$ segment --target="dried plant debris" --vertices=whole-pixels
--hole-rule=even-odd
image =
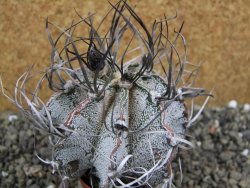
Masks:
[[[186,149],[192,147],[192,143],[185,139],[186,130],[198,118],[211,95],[201,88],[193,88],[198,68],[187,61],[186,40],[182,34],[183,24],[171,33],[170,24],[175,17],[169,18],[165,16],[162,20],[154,21],[150,30],[131,7],[124,0],[120,0],[115,4],[110,4],[111,8],[100,23],[96,25],[93,14],[83,17],[76,11],[80,21],[72,21],[71,25],[65,29],[53,24],[47,19],[46,24],[46,29],[52,49],[50,66],[40,78],[33,92],[27,89],[28,81],[32,79],[31,70],[23,74],[17,81],[13,98],[8,96],[1,83],[3,94],[17,106],[20,111],[33,121],[34,127],[44,133],[50,142],[51,154],[50,160],[43,158],[42,153],[38,153],[37,157],[45,163],[50,165],[63,179],[81,177],[92,187],[155,187],[159,186],[168,187],[172,185],[173,173],[171,163],[180,148]],[[46,104],[40,97],[39,93],[45,80],[47,80],[49,88],[55,92]],[[194,99],[199,96],[206,96],[203,107],[195,114],[193,113]],[[54,38],[50,27],[59,31],[58,36]],[[157,73],[154,68],[159,66],[163,73]],[[190,101],[190,108],[185,104],[186,99]],[[87,32],[83,35],[80,31]]]

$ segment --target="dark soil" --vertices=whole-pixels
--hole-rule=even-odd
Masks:
[[[249,176],[250,172],[250,111],[244,110],[243,107],[233,108],[215,108],[205,110],[197,122],[188,130],[188,135],[193,137],[189,139],[197,146],[191,150],[180,150],[173,166],[175,178],[174,181],[177,187],[190,188],[211,188],[215,187],[224,188],[234,188],[240,187],[245,188],[250,187],[250,180]],[[0,187],[7,188],[21,187],[36,188],[42,187],[51,188],[55,188],[59,186],[61,179],[59,175],[50,173],[52,170],[50,166],[43,163],[36,157],[35,153],[41,154],[44,160],[52,158],[49,153],[48,142],[47,137],[37,134],[37,131],[33,130],[31,123],[20,115],[14,116],[15,114],[11,112],[5,112],[0,114],[0,179]],[[71,180],[70,187],[79,187],[78,181]],[[178,166],[179,157],[181,162],[182,176]],[[183,177],[182,184],[180,178]],[[36,133],[36,139],[33,137]]]

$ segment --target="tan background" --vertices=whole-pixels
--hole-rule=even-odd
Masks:
[[[142,0],[138,1],[137,12],[144,20],[150,26],[154,19],[162,17],[165,13],[169,16],[174,15],[176,10],[178,13],[178,21],[185,20],[184,32],[188,45],[188,61],[195,63],[203,63],[198,84],[199,85],[209,89],[215,87],[215,99],[209,104],[216,105],[225,105],[230,99],[235,99],[242,104],[250,102],[250,5],[250,0],[228,0],[224,1],[210,0]],[[83,15],[87,15],[88,12],[97,12],[99,17],[103,16],[109,6],[106,0],[76,0],[72,1],[66,0],[55,1],[47,0],[0,0],[0,71],[6,87],[12,92],[16,80],[29,66],[35,63],[37,70],[49,65],[50,55],[50,47],[45,30],[45,19],[48,15],[49,19],[61,26],[69,25],[75,16],[74,7]],[[14,107],[2,96],[0,96],[0,111]],[[136,2],[132,0],[132,5]]]

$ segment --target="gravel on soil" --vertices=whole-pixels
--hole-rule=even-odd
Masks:
[[[250,183],[250,111],[240,105],[238,108],[231,108],[227,107],[207,109],[203,112],[198,121],[187,131],[188,139],[194,143],[195,148],[190,150],[181,150],[172,166],[174,174],[174,182],[176,187],[189,188],[213,188],[217,187],[222,188],[245,188],[249,187]],[[41,187],[50,188],[55,188],[59,186],[61,182],[61,177],[57,174],[52,174],[52,167],[43,163],[36,157],[36,153],[45,160],[51,158],[50,150],[47,137],[32,129],[32,124],[21,115],[10,112],[0,113],[0,187],[7,188],[23,187],[32,188],[37,188]],[[79,181],[73,180],[69,182],[69,187],[79,187]]]

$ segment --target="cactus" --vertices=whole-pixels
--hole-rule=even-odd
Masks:
[[[171,164],[179,149],[192,147],[192,143],[185,139],[185,132],[199,116],[211,95],[201,88],[192,87],[198,68],[186,60],[186,41],[182,33],[183,24],[171,34],[169,24],[175,17],[154,21],[151,31],[147,27],[131,6],[123,0],[119,0],[116,4],[111,4],[111,9],[96,28],[94,24],[94,15],[90,14],[84,18],[77,12],[79,22],[73,22],[66,30],[58,27],[46,20],[46,29],[52,49],[51,56],[51,64],[40,78],[34,91],[30,96],[26,88],[26,84],[31,77],[30,70],[23,74],[16,83],[15,93],[13,98],[6,94],[1,82],[2,93],[17,106],[20,111],[33,121],[35,128],[47,135],[51,142],[52,154],[51,160],[45,160],[38,156],[44,162],[51,165],[63,178],[77,178],[81,177],[86,180],[91,187],[166,187],[172,185],[173,174]],[[48,81],[49,87],[54,93],[46,104],[41,99],[38,94],[44,79]],[[198,114],[193,114],[194,99],[199,96],[208,96]],[[77,36],[74,31],[83,25],[83,29],[88,29],[88,36]],[[54,39],[49,29],[52,24],[61,33]],[[105,22],[110,15],[112,19],[110,26]],[[100,33],[99,28],[104,25],[106,32]],[[189,109],[186,102],[187,98],[191,101]],[[161,72],[156,71],[156,66]]]

